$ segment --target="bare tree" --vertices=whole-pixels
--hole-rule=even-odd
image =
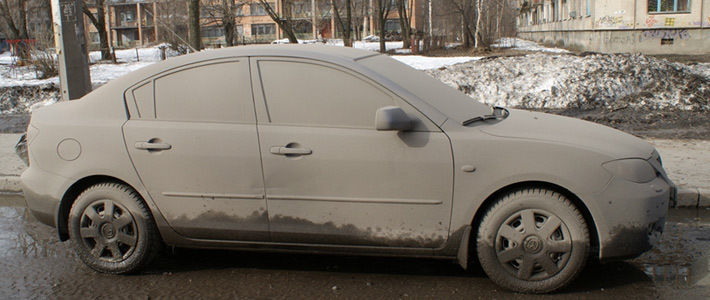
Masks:
[[[162,40],[170,44],[172,49],[181,53],[186,53],[189,47],[188,36],[188,16],[187,9],[188,5],[187,0],[173,0],[169,1],[156,1],[157,9],[155,13],[158,25],[159,35]]]
[[[211,18],[218,20],[219,25],[223,28],[225,41],[226,46],[230,47],[237,44],[237,35],[236,26],[238,21],[237,16],[237,12],[242,9],[244,2],[241,0],[212,0],[202,6]]]
[[[390,0],[377,0],[376,2],[377,8],[376,6],[377,19],[379,27],[379,33],[380,41],[379,39],[380,47],[380,52],[385,54],[386,50],[386,45],[385,41],[386,35],[385,27],[387,19],[391,10],[391,4]]]
[[[472,23],[474,11],[473,0],[447,0],[449,1],[461,20],[462,27],[463,33],[463,41],[465,47],[470,47],[475,39],[474,31]]]
[[[351,35],[352,19],[352,5],[351,0],[343,0],[341,1],[331,0],[333,11],[335,17],[337,22],[341,28],[343,33],[343,39],[345,47],[352,47],[352,43],[353,43]],[[337,2],[341,2],[346,10],[346,17],[344,21],[341,17],[340,12],[341,9],[337,3]]]
[[[98,33],[99,37],[101,56],[102,60],[108,60],[112,59],[112,55],[110,50],[106,19],[105,10],[105,0],[84,0],[82,7],[84,13],[96,29]],[[96,15],[93,14],[90,8],[96,9]]]
[[[29,39],[29,36],[27,28],[27,6],[28,0],[0,0],[0,16],[5,26],[9,31],[9,37],[12,39]]]
[[[293,26],[293,22],[292,5],[293,0],[281,0],[282,5],[281,10],[282,14],[279,14],[273,6],[266,0],[258,0],[259,2],[264,8],[273,21],[275,22],[288,38],[290,43],[298,43],[298,40],[294,32]]]
[[[410,0],[396,0],[397,10],[398,10],[401,33],[403,41],[403,48],[411,48],[411,29],[410,22],[411,10],[411,6],[406,3]]]
[[[200,16],[200,0],[189,0],[188,13],[188,21],[189,39],[189,43],[192,48],[197,51],[201,50],[201,39]]]

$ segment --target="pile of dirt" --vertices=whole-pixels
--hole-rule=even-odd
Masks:
[[[568,109],[575,108],[581,110],[599,109],[618,110],[626,108],[654,111],[658,110],[703,111],[710,111],[710,73],[707,65],[699,65],[691,66],[639,54],[550,54],[536,53],[527,55],[508,57],[493,57],[428,71],[430,75],[462,91],[475,99],[490,105],[532,109]]]

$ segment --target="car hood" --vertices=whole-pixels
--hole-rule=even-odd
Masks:
[[[489,126],[479,127],[482,132],[499,137],[540,140],[576,146],[608,155],[614,158],[639,158],[648,159],[652,154],[655,148],[639,138],[609,127],[577,119],[542,113],[519,110],[510,110],[510,114],[506,119]]]

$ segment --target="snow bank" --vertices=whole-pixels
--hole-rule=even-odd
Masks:
[[[423,70],[440,68],[466,62],[482,59],[484,57],[429,57],[409,55],[407,56],[393,56],[391,57],[404,63],[416,69]]]
[[[493,48],[507,48],[516,50],[536,52],[561,53],[572,53],[569,51],[564,49],[556,48],[551,48],[540,45],[534,42],[517,38],[501,38],[494,44],[490,46]]]
[[[615,109],[627,107],[656,110],[669,109],[703,111],[710,111],[710,76],[707,72],[710,68],[704,64],[693,67],[641,55],[617,54],[596,54],[584,56],[536,53],[522,56],[485,59],[427,71],[432,76],[486,104],[522,108],[606,108]]]

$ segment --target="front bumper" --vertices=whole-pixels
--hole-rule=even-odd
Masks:
[[[675,195],[675,185],[664,176],[659,176],[650,182],[641,184],[628,181],[615,177],[604,191],[594,196],[598,211],[594,216],[599,238],[599,258],[603,260],[612,260],[632,258],[638,256],[652,248],[664,230],[666,215]]]

